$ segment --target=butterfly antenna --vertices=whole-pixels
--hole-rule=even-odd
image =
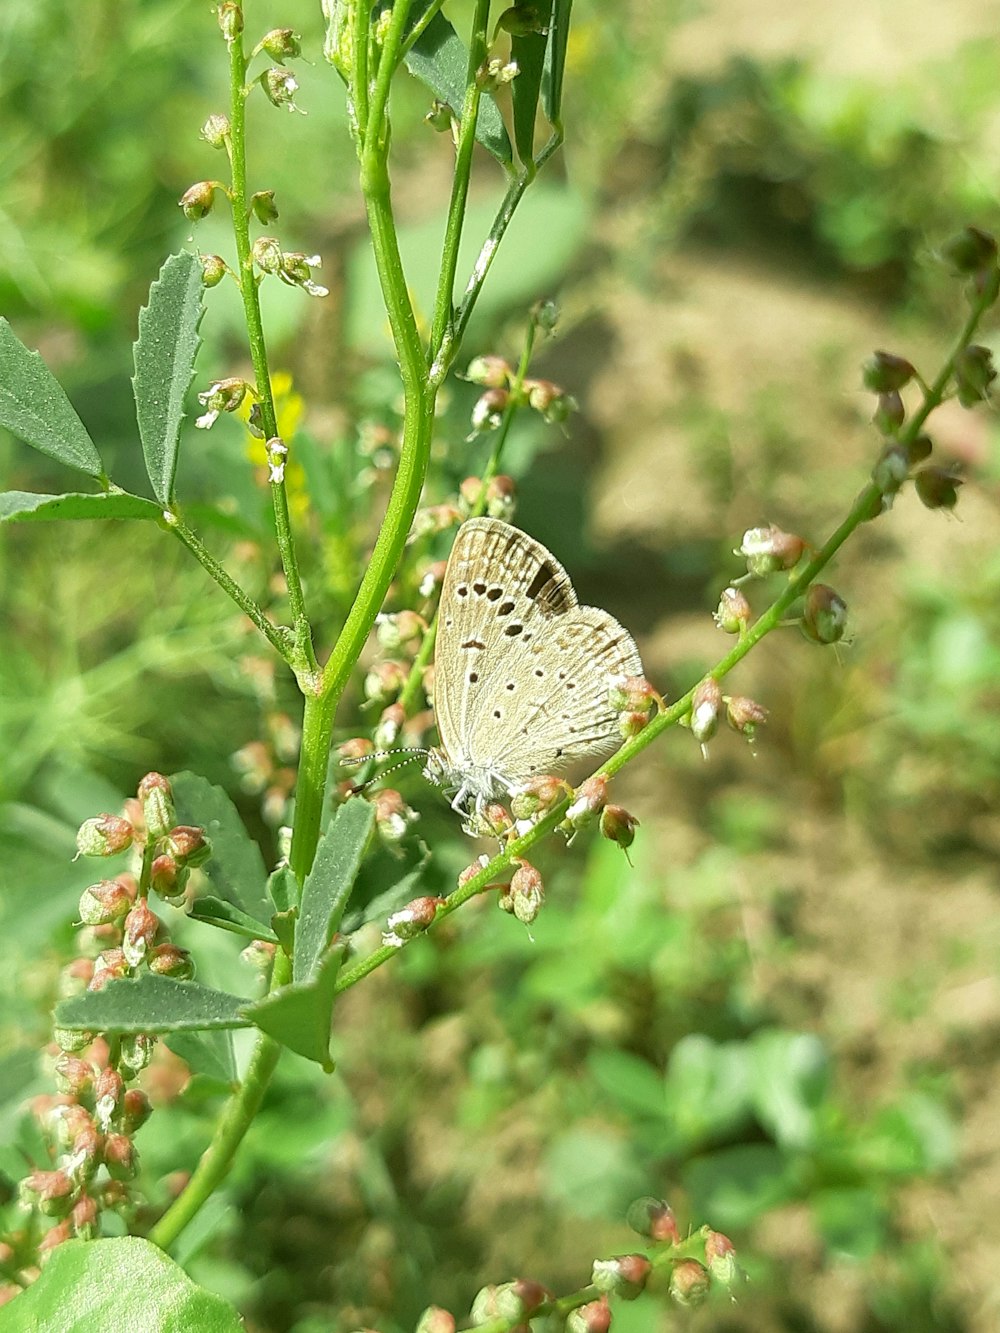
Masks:
[[[378,781],[392,773],[411,764],[419,757],[426,757],[429,753],[429,749],[422,747],[412,747],[387,751],[378,751],[362,756],[342,757],[339,762],[343,766],[359,765],[390,758],[406,757],[375,774],[355,789],[359,793],[364,791]]]

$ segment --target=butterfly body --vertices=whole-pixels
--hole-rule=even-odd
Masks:
[[[609,685],[618,677],[642,675],[642,663],[632,637],[605,611],[580,605],[566,571],[545,547],[513,526],[489,517],[463,523],[455,540],[442,586],[435,657],[434,703],[441,745],[431,752],[425,773],[454,795],[453,806],[459,810],[504,798],[535,775],[558,772],[580,757],[610,752],[620,741],[617,716],[608,700]]]

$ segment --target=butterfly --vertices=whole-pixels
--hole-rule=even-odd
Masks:
[[[474,518],[461,525],[446,568],[439,605],[433,695],[440,746],[430,751],[424,775],[453,795],[452,807],[463,812],[506,797],[535,775],[557,772],[581,757],[607,753],[621,742],[617,714],[609,702],[609,686],[618,678],[643,675],[637,647],[628,632],[604,610],[580,605],[566,570],[543,545],[512,525],[493,518]]]

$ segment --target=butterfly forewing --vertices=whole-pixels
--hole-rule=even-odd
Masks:
[[[458,769],[489,765],[511,782],[563,767],[576,757],[609,749],[619,740],[616,717],[607,702],[608,682],[613,676],[642,674],[641,662],[631,637],[610,615],[596,608],[580,607],[566,572],[546,548],[517,529],[494,519],[474,519],[461,526],[449,561],[442,590],[435,664],[435,706],[441,743],[449,762]]]

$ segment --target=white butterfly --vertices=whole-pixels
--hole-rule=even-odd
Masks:
[[[534,775],[557,772],[579,758],[608,752],[621,743],[617,714],[609,703],[609,688],[615,679],[644,673],[638,651],[629,633],[604,610],[580,606],[566,571],[545,547],[515,527],[491,518],[476,518],[460,526],[442,584],[435,655],[434,703],[441,748],[431,750],[424,774],[453,794],[452,808],[462,810],[505,797]]]

